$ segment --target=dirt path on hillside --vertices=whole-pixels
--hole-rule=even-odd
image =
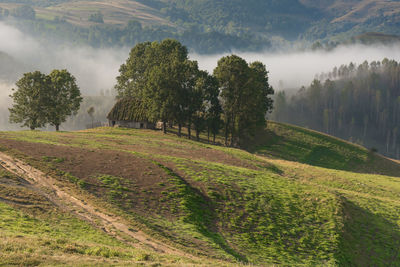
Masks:
[[[0,152],[0,165],[10,172],[24,179],[42,191],[55,204],[81,217],[95,225],[99,226],[108,233],[123,241],[121,236],[118,235],[118,231],[123,233],[140,242],[138,243],[129,242],[131,245],[137,248],[147,249],[150,248],[157,252],[181,256],[189,258],[194,258],[194,256],[159,242],[153,239],[142,231],[129,230],[132,228],[126,224],[122,218],[116,216],[108,215],[104,212],[88,203],[78,199],[62,189],[57,185],[57,181],[53,178],[25,163],[20,160]]]

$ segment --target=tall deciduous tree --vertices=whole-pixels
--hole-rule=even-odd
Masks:
[[[47,122],[47,114],[45,105],[47,101],[47,96],[51,86],[50,78],[38,71],[29,73],[25,73],[21,79],[16,84],[17,89],[13,89],[14,93],[10,96],[13,100],[13,106],[9,109],[10,113],[10,122],[15,123],[22,123],[22,127],[26,126],[33,130],[44,126]]]
[[[192,123],[196,132],[196,139],[199,140],[200,131],[201,133],[205,129],[206,125],[206,103],[205,98],[208,84],[207,83],[207,78],[208,74],[203,71],[199,71],[197,79],[195,85],[193,86],[193,90],[191,90],[190,95],[189,109],[190,109],[188,128],[189,130]],[[190,133],[189,136],[190,139]]]
[[[48,99],[46,103],[47,113],[47,120],[51,125],[55,126],[57,131],[58,131],[61,123],[65,122],[67,117],[71,115],[76,113],[79,109],[82,99],[79,87],[77,86],[75,77],[66,70],[53,70],[49,76],[51,84],[51,89],[49,92]]]
[[[267,112],[272,109],[272,100],[268,95],[273,94],[273,90],[268,81],[268,73],[264,65],[260,62],[256,62],[250,65],[243,59],[233,54],[232,56],[224,57],[219,61],[214,73],[219,82],[221,90],[222,105],[224,114],[225,132],[225,141],[227,145],[230,136],[230,146],[239,144],[247,138],[255,133],[258,127],[264,127],[266,121],[265,117]]]
[[[219,96],[219,91],[218,82],[215,77],[209,74],[205,71],[199,71],[197,80],[193,90],[191,106],[194,109],[192,121],[196,131],[196,136],[199,140],[199,133],[207,128],[208,136],[208,142],[210,137],[210,131],[213,135],[213,141],[215,144],[215,137],[219,132],[221,125],[221,117],[222,109],[218,98]]]
[[[131,50],[128,58],[124,64],[122,64],[119,70],[120,74],[117,78],[117,84],[114,86],[118,94],[117,96],[118,98],[127,97],[135,97],[140,98],[143,96],[143,92],[146,86],[147,86],[148,76],[151,69],[156,63],[155,57],[152,60],[152,52],[151,54],[152,42],[147,42],[143,43],[139,43],[133,48]]]
[[[266,124],[266,114],[272,110],[273,106],[273,101],[269,96],[274,94],[274,90],[269,84],[268,72],[265,65],[257,60],[249,65],[251,73],[250,83],[246,93],[246,103],[244,107],[244,114],[240,117],[242,118],[241,122],[243,126],[244,130],[243,132],[244,138],[249,135],[253,135],[258,128],[264,128]]]
[[[188,96],[189,92],[194,85],[196,71],[198,70],[197,63],[188,60],[188,52],[185,46],[173,39],[166,39],[160,42],[144,43],[136,45],[131,51],[128,60],[120,67],[120,74],[117,78],[117,83],[116,87],[119,97],[128,96],[140,98],[145,101],[148,108],[148,117],[154,120],[162,120],[164,127],[164,132],[166,132],[166,122],[178,122],[179,130],[188,118]]]
[[[219,82],[221,91],[222,105],[224,113],[225,139],[226,146],[228,143],[229,135],[231,140],[230,144],[232,147],[237,140],[238,124],[238,119],[243,107],[243,94],[245,91],[250,78],[250,71],[247,62],[243,59],[235,55],[231,55],[220,59],[214,73]]]

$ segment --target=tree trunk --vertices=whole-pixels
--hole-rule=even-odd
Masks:
[[[228,125],[226,125],[225,130],[225,146],[228,146],[228,134],[229,136],[228,129]]]
[[[230,121],[228,120],[225,124],[225,146],[228,146],[228,141],[229,133],[228,128],[229,130]]]
[[[215,145],[216,134],[214,132],[213,135],[213,144]]]
[[[209,144],[210,142],[210,128],[208,127],[207,137],[208,141]]]
[[[167,124],[164,120],[163,122],[163,133],[166,134],[167,132]]]
[[[55,125],[56,129],[56,131],[59,131],[59,125],[57,125],[59,124]]]
[[[232,114],[231,121],[231,139],[230,146],[233,147],[235,135],[235,118],[234,114]]]
[[[191,139],[191,121],[189,121],[188,124],[188,138]]]
[[[196,140],[199,141],[200,141],[200,136],[199,138],[200,131],[196,129]]]
[[[178,136],[181,137],[182,124],[180,122],[178,125]]]

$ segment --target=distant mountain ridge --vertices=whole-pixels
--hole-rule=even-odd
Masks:
[[[55,27],[62,21],[83,29],[92,28],[100,29],[104,32],[117,31],[115,28],[125,27],[132,19],[138,22],[144,27],[156,27],[155,32],[151,35],[153,39],[158,39],[175,34],[187,34],[185,38],[190,39],[203,34],[209,39],[216,40],[215,36],[222,35],[223,45],[217,45],[219,51],[226,45],[226,51],[232,47],[227,47],[233,38],[239,38],[233,44],[233,48],[239,49],[248,47],[252,49],[259,49],[261,44],[278,37],[288,41],[301,40],[311,42],[318,40],[323,42],[334,41],[343,42],[355,36],[369,32],[374,32],[395,35],[400,35],[400,1],[390,0],[386,1],[370,0],[229,0],[214,1],[210,0],[115,0],[111,1],[59,0],[55,1],[43,0],[0,0],[0,8],[11,10],[21,5],[26,4],[32,6],[36,12],[36,18],[41,21],[40,27],[46,27],[41,31],[46,31]],[[104,24],[88,20],[91,15],[98,12],[104,16]],[[206,40],[205,45],[214,46]],[[255,41],[250,45],[246,40]],[[112,36],[110,43],[116,42]],[[212,47],[210,52],[217,52]],[[75,28],[68,30],[77,32]]]

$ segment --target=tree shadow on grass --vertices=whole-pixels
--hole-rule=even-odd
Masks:
[[[181,203],[183,203],[181,209],[186,210],[186,214],[183,220],[195,226],[198,232],[208,238],[215,244],[228,254],[232,256],[237,260],[244,263],[248,262],[247,258],[243,255],[236,251],[231,247],[229,245],[222,235],[222,234],[217,231],[218,227],[216,227],[215,222],[216,215],[210,199],[202,193],[199,189],[194,187],[190,184],[182,177],[180,176],[171,169],[158,162],[154,161],[154,163],[164,170],[172,179],[172,182],[179,186],[180,191]]]
[[[400,231],[399,226],[392,223],[382,216],[374,214],[369,211],[344,198],[343,203],[344,227],[340,238],[339,249],[335,256],[339,266],[400,266]]]

